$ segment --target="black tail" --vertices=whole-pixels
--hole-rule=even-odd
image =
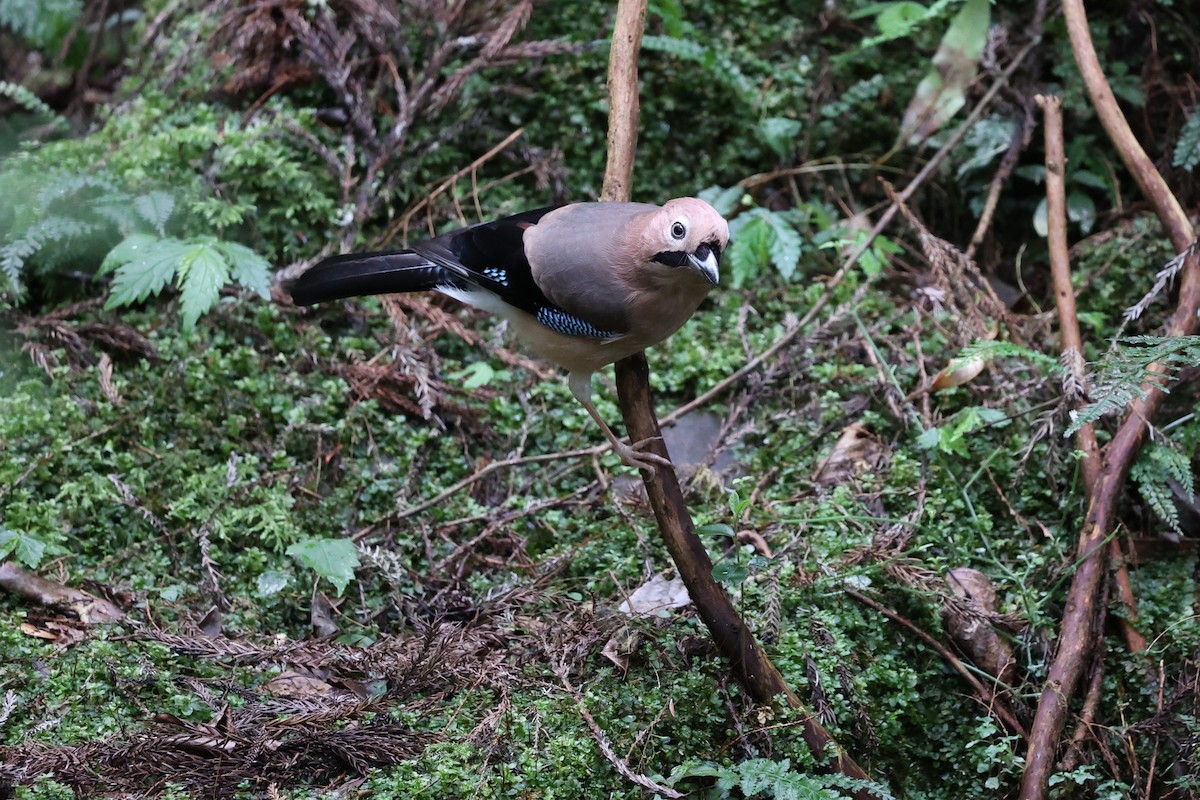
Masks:
[[[294,302],[300,306],[350,297],[381,294],[423,291],[446,285],[455,285],[459,282],[445,269],[410,251],[350,254],[327,259],[315,265],[293,282],[289,289]]]

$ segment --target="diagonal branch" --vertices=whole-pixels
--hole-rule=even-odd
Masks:
[[[780,696],[792,708],[801,708],[800,701],[750,632],[720,585],[712,577],[712,562],[696,533],[673,468],[660,468],[641,472],[664,540],[702,620],[706,623],[720,652],[729,660],[738,679],[756,701],[769,702]],[[639,113],[637,62],[646,17],[646,0],[619,0],[610,56],[609,75],[610,114],[608,140],[608,162],[601,199],[608,201],[630,200]],[[668,458],[650,395],[648,363],[641,353],[616,363],[617,392],[624,420],[633,441],[653,439],[646,451]],[[859,780],[869,779],[865,771],[846,755],[811,713],[804,714],[803,738],[819,761],[826,762],[829,769]],[[854,797],[867,800],[876,796],[862,787],[849,793]]]
[[[1147,437],[1148,425],[1162,403],[1163,393],[1153,382],[1145,384],[1146,395],[1133,402],[1117,433],[1101,453],[1097,471],[1088,511],[1077,548],[1078,566],[1069,589],[1059,635],[1059,642],[1031,728],[1020,800],[1045,799],[1069,702],[1097,638],[1092,635],[1103,611],[1100,602],[1108,550],[1105,544],[1114,527],[1116,508],[1132,462]],[[1093,105],[1108,135],[1157,214],[1177,250],[1184,253],[1195,240],[1195,232],[1181,206],[1132,133],[1103,74],[1090,35],[1082,0],[1064,0],[1063,8],[1074,55]],[[1178,304],[1165,329],[1168,336],[1186,335],[1195,330],[1197,311],[1200,307],[1200,259],[1193,253],[1182,275]],[[1162,369],[1155,364],[1150,371],[1161,373]]]

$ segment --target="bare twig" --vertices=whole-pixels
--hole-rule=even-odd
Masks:
[[[925,166],[897,196],[861,243],[850,254],[839,269],[825,284],[824,290],[795,327],[776,340],[767,350],[690,402],[673,412],[668,421],[705,405],[753,372],[794,341],[832,298],[834,291],[878,236],[890,223],[900,208],[936,171],[961,142],[971,128],[983,115],[999,92],[1007,85],[1012,76],[1041,40],[1039,34],[1027,43],[984,95],[964,122],[933,156]]]
[[[1092,631],[1096,620],[1103,611],[1099,603],[1108,551],[1105,544],[1113,528],[1117,505],[1130,468],[1147,435],[1148,425],[1162,403],[1163,394],[1156,380],[1144,383],[1145,395],[1134,401],[1115,435],[1104,450],[1097,481],[1077,548],[1078,565],[1069,589],[1060,628],[1059,643],[1039,700],[1030,734],[1020,795],[1021,800],[1042,800],[1047,796],[1049,779],[1068,706],[1085,663],[1094,646]],[[1196,238],[1188,217],[1132,133],[1105,78],[1094,49],[1082,0],[1064,0],[1063,8],[1075,58],[1097,114],[1123,160],[1154,207],[1176,250],[1184,253]],[[1185,335],[1195,330],[1197,311],[1200,307],[1200,262],[1194,254],[1183,271],[1177,307],[1165,327],[1168,336]],[[1161,374],[1166,371],[1154,364],[1149,371]]]
[[[587,725],[592,736],[605,759],[625,778],[639,786],[662,797],[682,799],[685,795],[646,776],[634,772],[625,760],[617,755],[606,733],[599,725],[586,706],[581,692],[570,683],[565,665],[558,660],[554,660],[554,669],[564,688],[574,701],[577,709]]]
[[[980,703],[1007,728],[1022,737],[1026,735],[1024,727],[1004,700],[982,683],[955,654],[931,635],[907,619],[868,596],[847,585],[843,585],[843,591],[850,597],[882,614],[911,632],[937,653],[970,685]]]
[[[735,675],[757,701],[768,702],[780,696],[791,706],[800,708],[800,701],[756,641],[719,584],[712,577],[712,563],[694,528],[674,470],[667,467],[642,472],[648,495],[666,545],[700,615],[713,636],[718,649],[730,660]],[[646,0],[619,0],[610,56],[609,77],[610,114],[608,143],[609,157],[601,199],[622,202],[630,199],[638,120],[637,58],[645,22]],[[650,394],[648,365],[643,352],[616,363],[618,397],[626,427],[635,441],[650,440],[647,451],[668,459]],[[825,729],[809,713],[804,723],[804,738],[815,756],[830,768],[856,779],[868,779],[866,773],[840,749]],[[852,792],[856,798],[874,797],[867,789]]]

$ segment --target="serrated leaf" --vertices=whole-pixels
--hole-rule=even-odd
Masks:
[[[762,120],[759,126],[760,133],[765,143],[782,159],[788,158],[795,149],[795,141],[802,127],[799,121],[783,117],[772,117]]]
[[[918,445],[923,449],[930,450],[939,446],[941,437],[941,429],[937,427],[932,427],[922,432],[917,441]]]
[[[180,300],[183,329],[192,330],[200,316],[211,308],[219,297],[219,291],[229,281],[230,272],[228,263],[212,241],[192,244],[182,261],[178,272],[177,283],[181,292]]]
[[[236,242],[220,242],[216,246],[226,257],[230,265],[232,279],[242,286],[254,292],[264,300],[270,300],[270,263],[252,249]]]
[[[32,569],[39,566],[45,554],[46,546],[44,542],[32,536],[3,528],[0,528],[0,562],[11,557],[20,564]]]
[[[712,205],[717,212],[723,216],[728,217],[735,211],[745,192],[740,186],[735,186],[724,188],[715,185],[702,190],[697,196]]]
[[[906,35],[913,26],[924,19],[927,13],[926,8],[919,3],[906,0],[876,5],[870,8],[878,9],[875,22],[881,35],[888,38],[894,38]]]
[[[1200,106],[1193,106],[1186,121],[1180,130],[1173,155],[1172,162],[1173,166],[1189,171],[1194,169],[1200,162]]]
[[[1175,504],[1174,499],[1162,473],[1154,467],[1152,459],[1140,458],[1130,470],[1130,475],[1137,485],[1139,493],[1157,516],[1177,536],[1182,533],[1178,509]]]
[[[161,236],[165,236],[165,226],[175,208],[175,198],[165,191],[153,191],[135,198],[133,205],[138,214],[156,230]]]
[[[140,302],[161,291],[176,273],[190,248],[186,243],[173,238],[161,239],[144,235],[135,235],[129,237],[110,253],[105,263],[115,264],[115,274],[106,309]]]
[[[766,216],[766,220],[770,228],[772,236],[769,246],[771,260],[784,279],[789,281],[794,275],[798,265],[802,250],[802,240],[800,234],[781,214],[773,213]]]
[[[154,245],[160,241],[159,237],[148,234],[131,234],[119,243],[107,254],[102,263],[98,274],[106,274],[114,270],[121,265],[144,257]]]
[[[340,595],[348,585],[354,578],[354,571],[360,564],[358,552],[353,542],[344,538],[310,538],[287,547],[286,554],[295,558],[302,564],[316,572],[319,576],[332,582]]]
[[[488,362],[479,361],[471,364],[452,376],[461,381],[464,389],[473,390],[488,384],[496,377],[496,371]]]
[[[726,255],[730,269],[732,287],[737,289],[756,276],[769,264],[772,233],[769,225],[761,214],[745,215],[737,219],[746,218],[746,222],[742,224],[735,234],[731,232],[733,241]]]

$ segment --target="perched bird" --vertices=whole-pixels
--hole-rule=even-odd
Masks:
[[[434,290],[507,319],[517,336],[532,352],[568,370],[571,392],[601,428],[625,463],[643,470],[666,460],[640,450],[647,442],[624,446],[604,421],[591,401],[591,375],[607,365],[663,341],[686,322],[718,279],[720,252],[728,245],[728,224],[709,203],[695,198],[677,198],[661,206],[636,203],[579,203],[535,210],[457,230],[398,251],[343,255],[322,261],[298,278],[289,289],[295,303],[305,305],[353,296]]]

